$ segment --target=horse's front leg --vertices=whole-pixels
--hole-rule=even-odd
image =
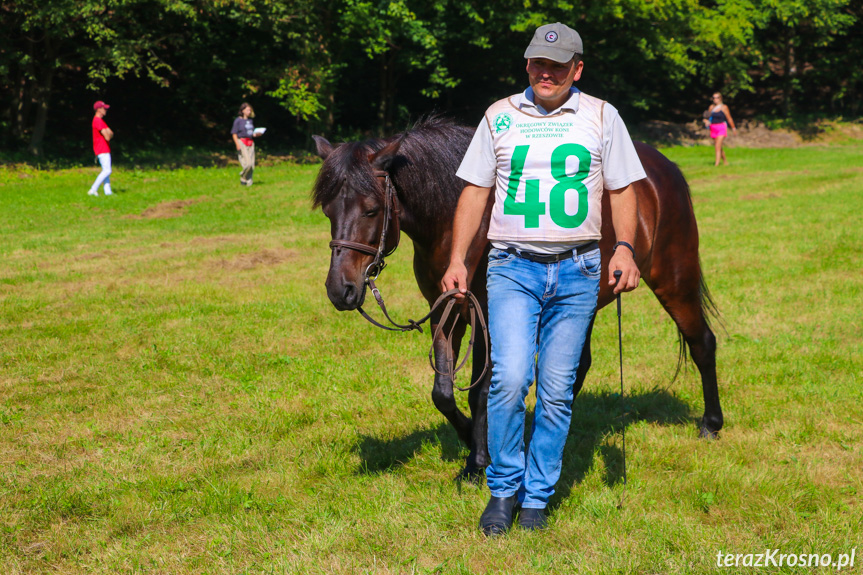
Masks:
[[[432,400],[437,409],[445,416],[455,429],[459,439],[469,447],[473,456],[475,445],[473,434],[473,421],[463,414],[456,404],[453,379],[447,375],[452,368],[447,359],[448,349],[446,328],[437,333],[437,324],[431,326],[432,333],[437,335],[433,341],[435,366],[436,371],[432,393]],[[465,330],[464,323],[460,322],[455,328],[452,339],[453,348],[452,353],[453,366],[457,361],[459,348]]]
[[[487,402],[491,378],[491,365],[486,366],[485,374],[482,373],[486,363],[487,353],[484,339],[477,333],[473,350],[473,368],[470,383],[477,382],[469,391],[468,398],[473,425],[472,432],[473,444],[464,469],[462,473],[462,478],[474,482],[479,482],[485,469],[490,463],[487,444]]]

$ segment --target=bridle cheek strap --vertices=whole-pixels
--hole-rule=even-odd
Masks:
[[[367,268],[365,274],[365,283],[369,284],[369,279],[378,275],[386,265],[385,258],[393,253],[398,248],[400,237],[400,210],[396,193],[388,172],[377,170],[373,172],[376,178],[384,178],[384,219],[379,242],[377,247],[347,240],[334,239],[328,244],[331,250],[337,247],[343,247],[369,255],[374,256],[374,260]],[[392,226],[395,238],[395,244],[389,249],[385,249],[390,226]]]

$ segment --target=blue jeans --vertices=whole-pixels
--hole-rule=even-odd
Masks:
[[[598,249],[552,264],[537,263],[493,248],[489,255],[488,273],[489,325],[491,344],[492,379],[488,399],[488,445],[491,462],[486,471],[487,483],[494,497],[509,497],[516,493],[523,508],[545,508],[560,474],[563,451],[570,424],[574,382],[589,326],[596,310],[602,259]],[[537,383],[537,399],[529,449],[525,454],[524,430],[525,422],[525,398],[534,379]]]

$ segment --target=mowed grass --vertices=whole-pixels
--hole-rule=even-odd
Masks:
[[[548,531],[486,540],[475,526],[488,497],[488,489],[454,481],[467,452],[430,400],[432,373],[426,361],[428,335],[383,333],[354,313],[339,313],[329,304],[323,284],[329,263],[329,224],[307,199],[318,166],[279,165],[259,168],[253,189],[239,187],[236,168],[138,171],[116,166],[113,198],[86,196],[95,168],[44,172],[15,167],[0,169],[0,561],[1,573],[718,573],[717,553],[850,553],[857,546],[855,572],[863,562],[863,390],[861,287],[863,142],[830,147],[729,151],[730,166],[714,170],[709,148],[665,150],[690,179],[701,236],[701,256],[710,288],[720,310],[718,372],[726,424],[718,441],[699,441],[695,424],[703,409],[699,377],[692,365],[673,381],[678,346],[674,326],[645,285],[624,297],[623,326],[627,418],[619,415],[616,315],[611,307],[601,310],[594,334],[594,365],[578,398]],[[420,317],[427,310],[412,277],[410,242],[405,239],[379,281],[395,318]],[[622,486],[621,426],[626,423],[628,486]]]

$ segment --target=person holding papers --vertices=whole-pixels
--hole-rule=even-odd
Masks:
[[[245,102],[240,105],[238,116],[234,121],[231,132],[238,154],[238,158],[242,169],[240,175],[240,184],[246,186],[251,186],[253,182],[253,175],[255,164],[255,146],[253,138],[259,137],[267,130],[263,128],[255,129],[252,120],[255,115],[251,105]]]

